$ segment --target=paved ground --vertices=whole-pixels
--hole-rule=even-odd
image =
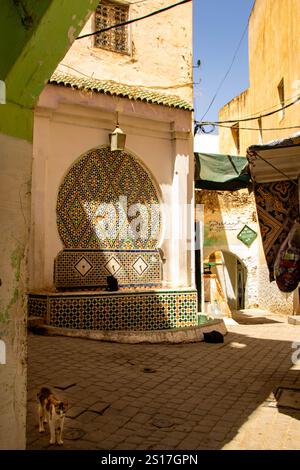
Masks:
[[[45,434],[38,434],[36,393],[41,386],[51,386],[58,396],[69,400],[70,408],[65,423],[64,444],[60,449],[93,449],[118,450],[159,449],[163,450],[180,449],[186,450],[215,449],[300,449],[300,411],[292,408],[277,408],[273,392],[280,386],[300,389],[300,362],[294,366],[291,361],[293,340],[300,342],[300,326],[289,325],[283,317],[274,317],[263,320],[264,315],[249,315],[249,321],[243,316],[240,325],[229,326],[224,344],[199,343],[176,345],[131,345],[101,342],[76,338],[48,337],[29,334],[29,347],[27,445],[28,449],[58,449],[58,445],[49,447],[49,433],[47,428]]]

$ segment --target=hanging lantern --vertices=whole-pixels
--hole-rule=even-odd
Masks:
[[[115,130],[111,133],[109,134],[110,144],[111,151],[123,151],[125,148],[126,135],[122,130],[117,123]]]

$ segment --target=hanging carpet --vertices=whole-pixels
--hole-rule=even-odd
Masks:
[[[289,180],[266,183],[255,183],[254,190],[263,246],[269,271],[270,282],[274,280],[274,265],[277,254],[282,244],[286,238],[294,222],[299,216],[298,187]]]

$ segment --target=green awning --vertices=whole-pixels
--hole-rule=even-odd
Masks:
[[[250,180],[250,174],[248,171],[248,161],[246,157],[207,153],[194,153],[195,161],[195,187],[198,189],[221,190],[229,190],[231,191],[248,187]]]

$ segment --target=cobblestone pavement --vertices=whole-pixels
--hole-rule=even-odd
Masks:
[[[69,449],[142,450],[157,449],[163,450],[240,449],[300,449],[300,410],[289,408],[278,408],[273,394],[279,386],[300,389],[300,363],[293,365],[291,359],[293,341],[300,341],[300,327],[276,320],[270,323],[229,326],[224,344],[208,344],[203,342],[177,345],[118,344],[73,338],[40,336],[29,334],[27,449]],[[65,423],[63,447],[50,446],[48,427],[45,434],[38,434],[36,393],[42,385],[52,387],[57,396],[69,400],[70,406]]]

